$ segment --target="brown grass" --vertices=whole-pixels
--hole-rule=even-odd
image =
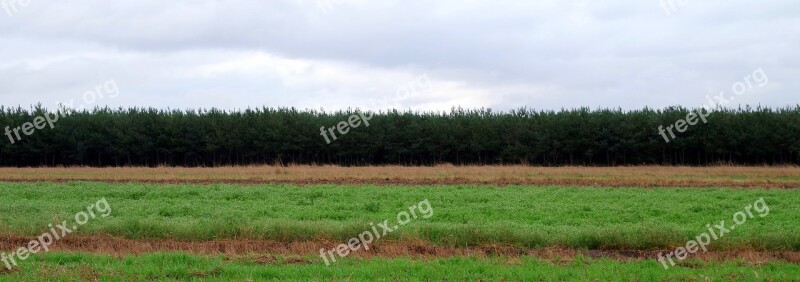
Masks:
[[[74,167],[70,168],[0,168],[0,181],[56,181],[144,182],[159,183],[229,183],[242,184],[279,183],[303,185],[326,184],[422,185],[446,185],[467,184],[584,186],[623,187],[727,187],[750,188],[800,188],[800,167],[676,167],[654,166],[620,167],[540,167],[518,166],[462,166],[442,165],[430,167],[375,166],[371,167],[309,166],[257,166],[198,168],[166,167],[148,168],[139,167],[99,168]]]
[[[317,257],[321,248],[329,250],[344,242],[321,240],[289,243],[265,240],[225,240],[198,242],[167,240],[132,240],[107,236],[94,235],[90,236],[75,236],[64,238],[50,247],[50,251],[69,252],[80,252],[112,255],[120,257],[132,254],[152,253],[161,251],[170,252],[183,252],[202,255],[216,255],[223,254],[229,257],[249,258],[259,263],[268,264],[277,262],[274,255],[285,257],[290,262],[301,263],[308,262],[301,257]],[[461,248],[434,245],[423,241],[380,241],[370,245],[370,251],[361,250],[353,252],[351,256],[366,258],[377,257],[403,257],[426,258],[461,256],[475,256],[479,257],[498,256],[514,258],[522,256],[531,256],[544,259],[554,263],[569,263],[578,255],[596,258],[608,258],[621,261],[655,259],[660,251],[620,250],[581,250],[557,247],[530,249],[506,245],[489,245]],[[792,263],[800,263],[800,252],[788,251],[763,252],[750,250],[738,250],[736,251],[713,251],[695,254],[694,258],[719,261],[738,259],[746,259],[750,264],[758,265],[774,261],[786,261]],[[0,251],[11,252],[35,239],[34,237],[7,236],[0,236]]]

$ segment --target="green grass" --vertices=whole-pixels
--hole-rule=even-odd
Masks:
[[[758,266],[750,266],[743,261],[713,262],[687,261],[686,266],[679,266],[666,270],[654,260],[621,262],[605,259],[593,259],[579,256],[572,262],[556,264],[530,257],[509,259],[501,257],[481,258],[470,257],[417,260],[404,258],[390,259],[377,258],[368,260],[346,258],[331,266],[316,262],[301,264],[258,264],[251,260],[230,260],[221,256],[211,257],[174,253],[160,253],[116,258],[111,256],[67,253],[50,253],[32,257],[23,263],[17,271],[0,275],[0,281],[88,281],[96,278],[102,281],[132,281],[136,280],[179,281],[203,280],[210,281],[261,281],[276,280],[309,281],[349,280],[368,281],[499,281],[503,280],[550,281],[691,281],[729,280],[750,281],[791,281],[800,277],[800,265],[776,262]]]
[[[465,246],[487,243],[507,243],[526,247],[555,246],[600,249],[664,249],[684,245],[687,240],[707,230],[704,226],[724,220],[730,227],[733,215],[762,196],[770,208],[767,217],[756,216],[711,245],[712,249],[753,248],[759,250],[800,250],[800,190],[716,189],[563,188],[547,187],[436,186],[422,187],[325,186],[303,187],[284,185],[239,186],[235,185],[188,185],[116,184],[74,182],[65,184],[45,183],[0,183],[0,233],[33,236],[46,232],[48,224],[72,219],[75,214],[104,196],[113,209],[112,216],[93,220],[76,232],[86,234],[105,233],[134,239],[151,238],[169,238],[185,240],[205,240],[223,238],[256,238],[286,241],[324,239],[345,240],[369,229],[369,222],[395,221],[397,213],[427,198],[434,209],[433,217],[413,221],[390,235],[392,240],[421,239],[442,245]]]

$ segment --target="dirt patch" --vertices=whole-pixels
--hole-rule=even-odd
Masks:
[[[283,257],[282,263],[289,264],[303,264],[315,262],[306,257],[318,258],[321,249],[330,250],[343,242],[322,240],[303,242],[283,242],[264,240],[228,240],[196,242],[168,240],[134,240],[105,236],[74,236],[65,238],[50,247],[50,251],[69,252],[81,252],[112,255],[120,257],[127,255],[149,253],[164,251],[211,255],[223,254],[233,257],[245,257],[255,255],[251,261],[260,264],[277,264],[282,261],[276,257]],[[552,263],[563,264],[570,263],[579,255],[594,258],[607,258],[622,261],[657,259],[659,250],[583,250],[555,247],[529,249],[506,245],[488,245],[460,248],[434,245],[426,242],[414,241],[381,241],[369,246],[371,250],[351,252],[350,257],[404,257],[427,258],[463,256],[492,257],[499,256],[511,258],[530,256],[543,259]],[[714,251],[697,254],[691,257],[706,260],[723,260],[742,259],[749,264],[759,265],[778,260],[800,264],[800,252],[786,251],[761,252],[757,251]],[[0,251],[9,252],[27,244],[34,237],[0,236]]]
[[[0,265],[0,276],[14,273],[19,271],[19,268],[17,267],[8,268],[3,265]]]
[[[268,256],[261,256],[256,259],[255,262],[259,264],[275,264],[277,263],[277,259],[274,256],[270,255]]]
[[[291,257],[287,257],[284,262],[287,264],[306,264],[310,263],[310,261],[300,257],[293,256]]]
[[[123,167],[115,168],[0,168],[0,181],[19,182],[31,182],[46,181],[53,182],[86,181],[118,183],[136,182],[143,183],[197,184],[224,183],[248,185],[259,184],[317,185],[324,184],[347,185],[501,185],[571,186],[586,187],[711,187],[800,189],[800,167],[674,167],[652,166],[628,167],[539,167],[517,166],[444,166],[408,167],[397,166],[375,167],[301,166],[276,167],[264,166],[201,168],[164,167],[150,168]]]
[[[50,179],[46,180],[28,179],[4,179],[0,176],[0,181],[11,182],[49,182],[62,183],[76,181],[112,183],[139,183],[162,184],[234,184],[239,185],[282,184],[302,186],[325,185],[350,185],[405,186],[456,185],[487,185],[506,186],[510,185],[580,187],[600,187],[623,188],[627,187],[646,188],[681,188],[685,187],[706,188],[718,187],[750,189],[800,189],[800,181],[782,182],[764,180],[736,181],[686,180],[652,179],[509,179],[475,180],[464,178],[432,179],[404,179],[400,178],[390,179],[379,178],[365,179],[350,179],[346,178],[324,179],[258,180],[241,180],[229,179],[207,180],[188,180],[168,179],[162,180],[132,179],[128,180],[95,178],[87,179]]]

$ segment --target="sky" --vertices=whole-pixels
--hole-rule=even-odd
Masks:
[[[737,98],[724,104],[729,107],[744,105],[778,107],[799,105],[800,93],[800,0],[745,1],[741,0],[619,0],[598,1],[538,0],[426,0],[169,0],[0,0],[0,105],[7,107],[68,104],[77,106],[148,107],[179,109],[217,108],[233,110],[267,107],[290,107],[331,111],[352,108],[375,110],[391,108],[421,111],[446,111],[454,107],[505,110],[521,108],[553,109],[582,107],[636,109],[674,106],[697,107],[720,95]]]

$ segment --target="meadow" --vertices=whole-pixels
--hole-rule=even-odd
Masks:
[[[800,190],[781,186],[799,175],[796,167],[770,169],[733,167],[717,168],[609,168],[441,167],[427,168],[333,168],[326,174],[314,174],[319,167],[245,167],[240,174],[234,168],[0,169],[0,252],[12,252],[62,221],[72,222],[74,216],[102,198],[112,210],[107,218],[98,216],[52,245],[49,252],[34,254],[11,269],[0,268],[0,281],[33,281],[42,279],[124,281],[134,280],[201,281],[326,280],[641,280],[716,280],[789,281],[800,278]],[[430,203],[431,217],[414,219],[372,244],[370,250],[358,250],[327,267],[320,257],[320,249],[332,249],[381,222],[396,223],[398,214],[425,199]],[[722,220],[732,225],[734,214],[762,199],[764,206],[751,210],[753,217],[708,245],[708,252],[700,252],[666,270],[656,259],[659,253],[671,252]],[[674,179],[695,181],[698,186],[674,187],[607,187],[600,185],[527,185],[503,184],[509,179],[536,179],[545,177],[564,180],[655,181]],[[472,179],[477,184],[418,184],[419,179]],[[737,188],[709,185],[719,180],[748,182]],[[412,184],[375,183],[387,178]],[[773,187],[753,187],[761,180],[777,185]],[[318,184],[340,180],[342,184]]]
[[[32,236],[42,232],[55,219],[69,219],[87,204],[104,197],[112,207],[112,216],[96,220],[77,232],[81,234],[105,234],[135,239],[159,239],[200,240],[237,238],[294,241],[322,239],[344,240],[368,228],[370,222],[394,221],[397,214],[409,205],[428,199],[435,212],[430,218],[414,222],[390,235],[396,240],[422,240],[449,246],[470,246],[496,243],[527,247],[557,246],[582,248],[651,250],[676,246],[705,230],[704,225],[725,220],[730,222],[733,214],[762,197],[769,206],[769,214],[763,218],[756,216],[711,247],[718,249],[800,250],[800,214],[800,190],[679,188],[675,189],[534,187],[520,186],[497,187],[491,186],[348,186],[326,185],[301,187],[290,185],[263,185],[243,186],[223,184],[196,185],[118,184],[72,182],[68,183],[1,183],[0,224],[5,235]]]
[[[120,257],[74,253],[45,254],[32,260],[17,271],[0,276],[0,281],[33,281],[45,278],[63,281],[283,281],[332,281],[355,280],[384,281],[523,281],[712,281],[727,280],[750,281],[790,281],[800,276],[800,265],[781,262],[774,262],[752,265],[740,260],[725,262],[711,262],[691,261],[690,267],[666,271],[657,263],[650,261],[633,261],[621,262],[609,259],[595,259],[579,256],[570,261],[555,263],[549,260],[527,257],[509,259],[500,257],[490,258],[458,257],[417,260],[402,258],[347,259],[332,267],[321,264],[298,263],[280,258],[274,263],[270,264],[232,259],[224,256],[199,256],[181,253],[160,253]]]

